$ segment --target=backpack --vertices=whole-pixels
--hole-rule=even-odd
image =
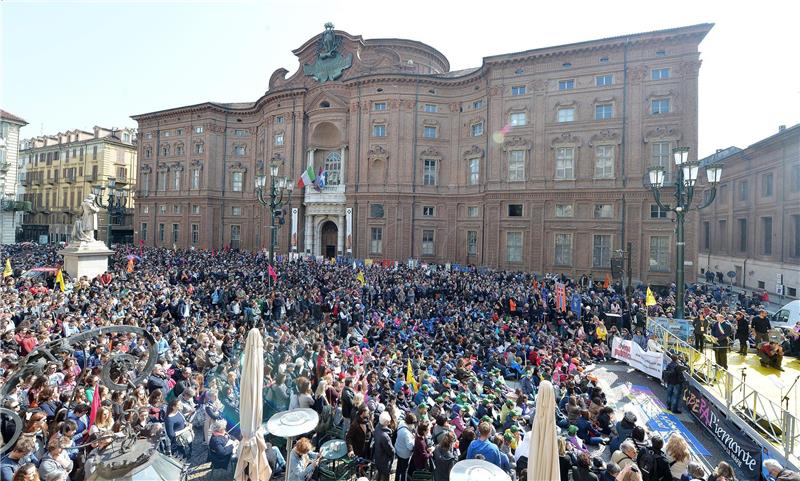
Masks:
[[[655,471],[657,466],[657,461],[659,457],[652,449],[644,448],[642,450],[637,458],[637,463],[642,475],[642,481],[656,481],[656,475]]]
[[[319,434],[323,434],[329,431],[333,424],[333,410],[331,406],[328,402],[324,402],[321,411],[318,424],[315,430],[315,432]]]

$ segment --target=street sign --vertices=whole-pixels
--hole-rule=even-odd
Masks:
[[[776,293],[781,296],[784,295],[784,285],[782,284],[777,284],[776,287]]]

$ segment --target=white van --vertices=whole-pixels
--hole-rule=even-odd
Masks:
[[[776,313],[771,316],[770,320],[772,328],[793,329],[800,321],[800,300],[794,300],[780,308]]]

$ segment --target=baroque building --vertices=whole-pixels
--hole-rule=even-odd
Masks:
[[[480,67],[452,71],[444,54],[418,41],[399,39],[366,39],[328,26],[294,51],[301,65],[293,74],[282,68],[271,74],[266,94],[252,103],[203,103],[136,115],[140,133],[136,223],[137,238],[146,244],[184,247],[261,249],[269,247],[269,211],[256,202],[254,176],[268,173],[271,160],[280,163],[279,175],[296,180],[310,167],[315,174],[325,172],[325,187],[296,190],[287,211],[288,225],[279,231],[278,252],[404,261],[411,258],[427,262],[485,265],[498,268],[602,275],[610,270],[610,257],[631,243],[633,277],[668,283],[674,269],[674,227],[664,212],[659,212],[642,181],[650,164],[671,167],[671,148],[687,145],[696,159],[699,44],[712,27],[711,23],[485,57]],[[687,222],[687,238],[694,239],[696,216]],[[696,244],[689,241],[686,259],[696,259]]]
[[[19,139],[19,130],[28,123],[23,119],[6,111],[0,110],[0,185],[2,192],[2,198],[0,198],[0,244],[10,244],[15,242],[17,227],[27,206],[17,198],[17,178],[19,168],[17,158]]]
[[[136,129],[111,129],[95,126],[91,133],[79,129],[26,139],[20,142],[19,160],[24,169],[19,175],[19,184],[23,190],[17,195],[29,203],[31,210],[25,214],[22,225],[21,240],[39,242],[46,238],[48,242],[70,242],[75,219],[80,215],[82,202],[92,191],[92,185],[106,186],[112,178],[117,187],[131,191],[135,183],[137,166]],[[129,196],[120,210],[110,217],[107,209],[101,209],[98,215],[98,226],[97,239],[108,242],[108,223],[111,222],[111,243],[131,243],[133,239],[133,197]]]

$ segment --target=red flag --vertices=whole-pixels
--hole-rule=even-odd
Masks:
[[[509,299],[509,311],[511,312],[515,312],[517,307],[516,302],[515,303],[514,299]]]
[[[272,279],[274,283],[277,283],[277,274],[276,272],[270,264],[268,267],[268,273],[269,275]]]
[[[607,273],[606,273],[603,284],[603,288],[606,289],[608,289],[610,285],[610,275]]]
[[[86,430],[86,434],[87,440],[91,427],[95,421],[97,413],[101,404],[100,394],[99,387],[99,383],[95,384],[90,413],[89,418],[89,422]]]
[[[532,286],[534,290],[538,290],[539,289],[539,285],[538,280],[534,278],[532,282]]]

